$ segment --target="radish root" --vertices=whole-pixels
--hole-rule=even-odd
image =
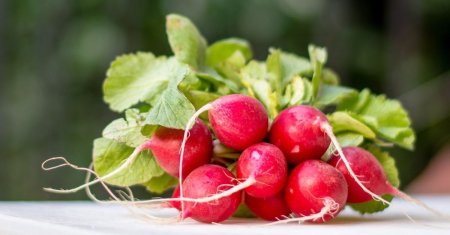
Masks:
[[[88,173],[86,179],[88,180],[92,174],[93,175],[99,179],[102,177],[99,177],[97,173],[91,169],[92,165],[88,168],[80,167],[69,162],[63,157],[53,157],[43,162],[41,166],[43,170],[49,171],[52,170],[67,166],[79,171],[84,171]],[[115,200],[120,200],[111,190],[102,179],[97,182],[100,182],[110,196]],[[44,188],[45,192],[46,191],[57,193],[65,193],[65,190],[59,190],[51,188]],[[62,163],[54,166],[48,167],[45,165],[52,161],[60,161],[58,160],[62,161]],[[88,197],[93,196],[88,187],[93,184],[85,184],[88,193]],[[96,201],[100,201],[99,200],[94,197],[95,202]]]
[[[170,198],[152,199],[148,200],[136,201],[133,203],[138,204],[154,203],[169,202],[178,202],[178,201],[182,203],[185,202],[204,203],[213,201],[221,199],[221,198],[229,196],[254,184],[258,181],[251,177],[249,178],[243,182],[227,190],[225,190],[219,193],[211,195],[211,196],[200,198],[191,198],[181,197],[181,190],[180,193],[180,197],[178,198]]]
[[[62,189],[44,188],[44,190],[49,192],[56,193],[73,193],[83,189],[97,183],[102,182],[116,175],[125,169],[132,164],[141,152],[146,149],[146,142],[136,147],[132,154],[128,157],[124,163],[117,168],[105,175],[100,177],[96,174],[97,179],[94,180],[74,188],[70,189]],[[65,158],[61,157],[54,157],[44,161],[41,166],[43,170],[47,171],[59,168],[65,166],[70,166],[77,170],[85,170],[88,168],[82,168],[69,163]],[[48,163],[56,160],[62,160],[66,163],[50,167],[45,167]]]
[[[334,215],[338,212],[339,208],[339,204],[332,199],[330,198],[325,198],[323,202],[323,208],[317,213],[306,216],[282,219],[275,222],[269,223],[265,225],[269,225],[284,224],[294,222],[301,223],[309,221],[317,221],[321,218],[324,222],[325,221],[324,217],[328,215],[334,217]]]

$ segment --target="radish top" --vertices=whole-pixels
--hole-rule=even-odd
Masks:
[[[281,149],[288,162],[295,165],[307,159],[319,159],[329,145],[330,140],[320,129],[320,124],[326,123],[326,117],[315,108],[327,111],[336,137],[340,144],[366,147],[370,144],[384,143],[380,148],[395,145],[408,149],[413,149],[415,137],[408,114],[397,100],[374,94],[367,89],[361,91],[340,85],[339,75],[325,65],[328,56],[326,49],[312,45],[308,46],[309,58],[276,49],[270,49],[266,61],[254,59],[250,43],[244,39],[232,38],[216,41],[209,45],[195,25],[187,18],[180,15],[170,14],[166,19],[167,35],[173,56],[159,56],[149,52],[132,53],[116,57],[109,67],[103,87],[104,99],[111,109],[124,115],[109,123],[104,130],[101,138],[94,141],[94,168],[99,177],[115,175],[103,178],[109,184],[126,187],[138,184],[145,186],[149,192],[161,192],[177,184],[176,177],[163,172],[162,167],[175,176],[178,169],[171,169],[160,160],[155,161],[154,157],[163,158],[158,152],[168,152],[168,150],[141,151],[140,147],[155,135],[160,127],[176,130],[185,129],[191,117],[203,107],[208,106],[210,123],[217,138],[225,145],[239,152],[267,137],[269,119],[275,118],[270,133],[270,141]],[[184,166],[190,165],[187,147]],[[236,158],[228,158],[221,162],[232,163]],[[301,115],[293,115],[292,111],[301,109]],[[172,150],[168,158],[177,160]],[[99,178],[89,184],[99,183]],[[334,110],[342,115],[333,115]],[[191,170],[182,170],[186,174]],[[336,109],[328,109],[331,105]],[[205,141],[202,145],[209,146]]]

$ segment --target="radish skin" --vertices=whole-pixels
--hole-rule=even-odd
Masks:
[[[273,196],[281,191],[285,184],[288,173],[288,168],[287,163],[283,154],[276,146],[268,143],[259,143],[251,146],[244,150],[238,160],[236,166],[237,175],[238,179],[247,179],[251,178],[255,179],[256,183],[244,189],[246,193],[254,197],[264,198]]]
[[[299,105],[297,106],[293,106],[282,111],[273,121],[270,131],[270,142],[280,148],[286,157],[289,163],[295,165],[305,160],[312,159],[319,159],[326,151],[330,143],[330,138],[326,135],[324,133],[320,126],[324,123],[328,123],[326,116],[314,107],[305,105]]]
[[[369,190],[380,196],[392,193],[394,187],[389,183],[381,165],[370,152],[358,147],[344,147],[342,150],[356,175]],[[342,173],[347,180],[349,193],[347,201],[349,203],[364,203],[373,200],[372,196],[361,189],[356,182],[351,176],[344,163],[343,163],[339,154],[333,154],[333,155],[328,162]]]
[[[155,132],[146,146],[153,151],[152,152],[161,168],[172,176],[179,177],[180,164],[180,149],[184,135],[184,130],[180,130],[163,127],[161,125]],[[188,138],[185,144],[185,152],[182,166],[183,177],[185,177],[193,170],[202,165],[209,163],[211,159],[213,147],[212,142],[212,137],[207,126],[200,119],[196,119],[193,127],[189,130],[190,138]]]
[[[221,97],[211,104],[211,108],[208,113],[208,117],[211,123],[212,128],[217,138],[220,142],[226,146],[236,150],[243,150],[250,146],[263,140],[267,134],[268,128],[268,116],[264,107],[259,101],[252,97],[238,94],[234,94]]]
[[[284,200],[283,191],[273,196],[267,198],[263,198],[253,197],[248,194],[244,194],[244,199],[245,203],[250,210],[257,216],[265,220],[274,221],[288,218],[291,212]]]

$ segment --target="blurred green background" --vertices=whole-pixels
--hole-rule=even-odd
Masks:
[[[232,36],[246,38],[251,42],[256,58],[265,59],[269,47],[276,47],[305,56],[310,42],[327,47],[329,54],[328,66],[336,70],[345,84],[359,88],[370,87],[375,93],[385,93],[390,97],[400,99],[409,111],[418,135],[417,146],[414,152],[394,150],[404,187],[418,175],[437,152],[450,142],[450,0],[396,0],[372,1],[290,0],[268,1],[264,0],[232,1],[228,0],[106,1],[89,0],[71,1],[44,0],[40,1],[28,0],[14,1],[0,0],[0,200],[25,200],[86,199],[85,194],[57,195],[44,192],[41,187],[69,187],[81,184],[84,180],[84,174],[67,168],[51,172],[43,172],[40,167],[41,162],[51,156],[64,156],[77,165],[88,166],[91,159],[92,140],[100,135],[103,127],[120,114],[112,113],[102,101],[101,86],[110,62],[118,55],[138,51],[151,51],[157,54],[171,54],[164,28],[166,14],[174,12],[185,15],[192,19],[209,42]]]

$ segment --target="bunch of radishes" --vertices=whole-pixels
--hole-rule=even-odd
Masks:
[[[415,138],[408,115],[398,101],[387,99],[382,95],[373,95],[366,89],[360,91],[339,85],[339,78],[333,71],[324,67],[327,56],[326,49],[313,46],[308,47],[310,59],[271,48],[265,61],[253,60],[249,42],[234,38],[222,40],[209,45],[192,22],[183,16],[170,14],[167,18],[167,35],[174,55],[169,57],[141,52],[120,56],[111,63],[103,88],[104,98],[112,110],[125,113],[125,118],[116,119],[105,127],[101,138],[94,140],[93,157],[93,169],[75,166],[62,157],[50,158],[41,167],[46,170],[67,166],[94,174],[96,179],[71,189],[44,188],[49,192],[72,193],[86,188],[90,197],[95,198],[88,189],[92,184],[101,183],[114,200],[123,203],[162,203],[179,209],[181,219],[189,217],[202,222],[221,222],[232,216],[243,203],[258,217],[283,223],[293,221],[322,223],[336,217],[346,204],[358,205],[361,213],[381,211],[384,207],[367,203],[374,200],[389,205],[388,195],[400,197],[434,211],[425,205],[398,190],[397,170],[391,157],[374,146],[375,151],[367,146],[393,144],[412,149]],[[177,184],[172,198],[124,202],[109,189],[108,184],[123,187],[143,185],[151,192],[161,193]],[[335,107],[328,117],[318,109],[325,110]],[[61,160],[61,164],[48,167],[49,162]],[[199,116],[208,110],[208,116]],[[134,199],[131,193],[126,199]],[[341,148],[340,143],[347,147]]]
[[[236,94],[221,97],[200,111],[208,110],[208,118],[215,136],[221,144],[236,151],[242,151],[236,162],[234,174],[222,164],[211,164],[213,155],[213,138],[207,126],[198,118],[199,112],[192,118],[195,122],[190,130],[185,131],[160,127],[144,146],[152,151],[160,166],[168,173],[179,178],[182,182],[175,191],[171,205],[181,211],[181,218],[189,217],[202,222],[221,222],[231,217],[242,201],[258,217],[268,220],[325,222],[335,217],[347,203],[359,203],[378,199],[382,201],[381,196],[387,193],[397,195],[398,190],[389,184],[380,164],[372,154],[361,148],[348,146],[341,151],[336,141],[333,142],[341,154],[333,153],[327,157],[327,151],[335,138],[325,115],[315,107],[304,105],[292,106],[282,111],[273,121],[270,126],[267,113],[260,101],[248,96]],[[325,162],[321,158],[330,160]],[[347,161],[347,167],[343,160]]]

